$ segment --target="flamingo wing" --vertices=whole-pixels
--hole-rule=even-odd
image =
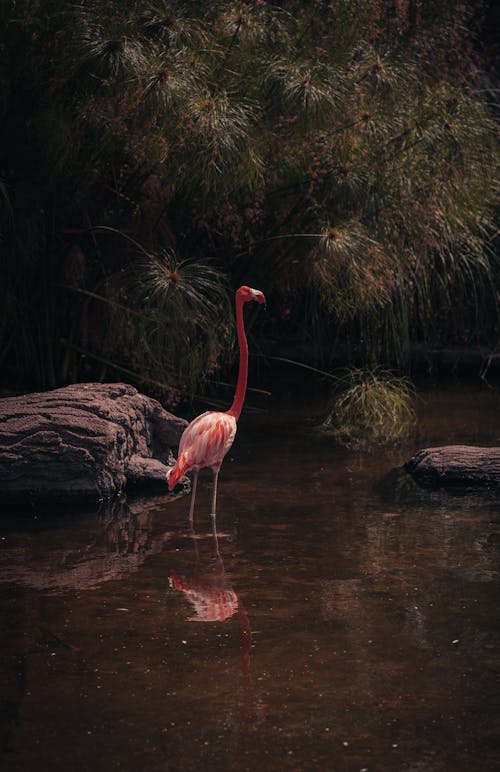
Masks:
[[[168,477],[169,487],[171,491],[178,480],[187,472],[192,469],[200,469],[206,467],[219,468],[225,455],[233,443],[236,432],[236,421],[234,417],[226,413],[209,411],[195,418],[186,428],[180,440],[178,458]]]
[[[220,465],[225,455],[233,443],[236,432],[236,422],[234,418],[225,413],[209,411],[199,416],[190,423],[182,435],[179,448],[179,458],[183,457],[189,468],[199,468],[216,466]]]

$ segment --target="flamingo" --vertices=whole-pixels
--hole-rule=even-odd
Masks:
[[[195,418],[185,429],[180,441],[177,461],[167,474],[168,488],[172,490],[181,477],[191,470],[194,472],[189,516],[189,523],[193,523],[194,508],[199,469],[210,467],[213,473],[213,484],[211,514],[215,521],[218,476],[223,459],[232,445],[236,434],[237,422],[242,410],[245,397],[248,374],[248,346],[244,327],[243,312],[244,303],[255,301],[261,304],[265,303],[265,297],[262,292],[244,285],[236,291],[235,300],[237,331],[240,359],[236,391],[232,405],[227,412],[208,411]]]

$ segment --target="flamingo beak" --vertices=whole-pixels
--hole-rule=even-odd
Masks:
[[[263,304],[264,305],[264,309],[266,309],[266,299],[264,293],[258,290],[254,290],[254,298],[259,304]]]

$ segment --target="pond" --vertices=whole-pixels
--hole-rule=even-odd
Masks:
[[[498,718],[500,512],[494,505],[471,506],[462,500],[402,504],[375,485],[386,473],[424,446],[455,443],[500,444],[500,392],[453,387],[424,393],[419,402],[419,431],[403,446],[364,454],[339,448],[315,430],[321,405],[281,396],[267,413],[243,415],[237,439],[221,471],[216,535],[209,519],[211,476],[200,476],[194,530],[187,528],[188,498],[125,499],[99,511],[5,514],[0,527],[1,666],[1,768],[7,771],[170,770],[389,770],[486,772],[500,767],[500,733]]]

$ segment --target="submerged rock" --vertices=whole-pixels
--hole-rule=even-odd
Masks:
[[[445,446],[425,449],[420,451],[405,464],[404,468],[421,487],[432,490],[443,489],[492,489],[500,491],[500,447],[483,447],[460,445]]]
[[[158,401],[144,395],[128,384],[85,383],[72,385],[50,391],[0,399],[0,494],[11,497],[28,496],[60,500],[80,497],[105,498],[121,491],[128,484],[161,486],[168,491],[165,477],[170,461],[170,449],[177,446],[187,422],[165,410]]]

